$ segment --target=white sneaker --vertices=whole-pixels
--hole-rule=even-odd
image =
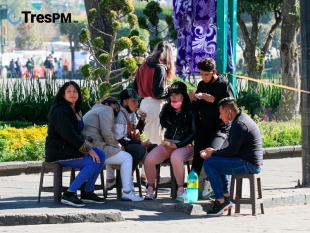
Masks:
[[[110,191],[111,190],[116,187],[116,179],[114,179],[114,181],[110,183],[108,182],[106,182],[106,189]]]
[[[204,188],[202,192],[202,196],[201,194],[202,199],[208,199],[213,192],[213,189],[212,189],[210,181],[205,178],[204,181]]]
[[[134,180],[134,176],[132,176],[131,183],[131,190],[134,194],[135,193]]]
[[[141,197],[135,195],[134,192],[131,191],[131,192],[127,194],[128,193],[123,193],[121,200],[124,201],[136,201],[134,202],[142,201],[145,199]]]

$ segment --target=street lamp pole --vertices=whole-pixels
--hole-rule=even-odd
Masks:
[[[310,90],[310,16],[309,12],[307,12],[310,8],[310,0],[300,0],[300,19],[301,49],[301,62],[302,66],[301,73],[301,82],[303,90]],[[309,144],[310,136],[310,95],[306,94],[302,94],[302,155],[302,186],[310,186],[310,142]]]

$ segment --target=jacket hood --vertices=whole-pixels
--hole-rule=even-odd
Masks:
[[[227,82],[226,78],[224,78],[226,77],[220,74],[218,74],[218,79],[213,83],[208,83],[212,85],[212,84],[215,85],[222,83],[223,83]]]
[[[151,57],[148,57],[146,60],[147,64],[151,67],[154,68],[159,64],[160,64],[158,60]]]

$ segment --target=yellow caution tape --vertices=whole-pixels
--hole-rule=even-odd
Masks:
[[[291,87],[279,84],[272,83],[265,81],[257,79],[252,78],[245,76],[238,75],[229,73],[223,73],[225,74],[234,76],[239,78],[248,80],[256,82],[265,84],[274,86],[279,87],[285,89],[296,91],[302,92],[305,93],[310,94],[310,91],[307,91]]]

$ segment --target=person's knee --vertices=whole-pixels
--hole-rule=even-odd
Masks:
[[[156,154],[154,157],[154,154],[148,154],[145,159],[144,164],[145,166],[146,164],[146,166],[151,164],[155,164],[155,158]]]
[[[140,159],[141,159],[145,156],[146,152],[146,148],[143,146],[138,144],[134,144],[132,145],[128,145],[126,149],[126,152],[130,153],[132,156],[133,157]]]
[[[94,148],[95,153],[96,152],[100,159],[100,163],[103,163],[104,164],[106,157],[104,153],[104,152],[97,148]]]
[[[127,152],[123,151],[121,151],[123,159],[124,162],[128,162],[132,163],[133,160],[131,154]]]
[[[158,145],[156,144],[150,144],[150,145],[147,150],[149,152],[156,148]]]
[[[211,158],[207,159],[205,159],[203,163],[203,167],[206,168],[208,168],[209,167],[211,163],[209,162],[213,162],[211,160]]]

